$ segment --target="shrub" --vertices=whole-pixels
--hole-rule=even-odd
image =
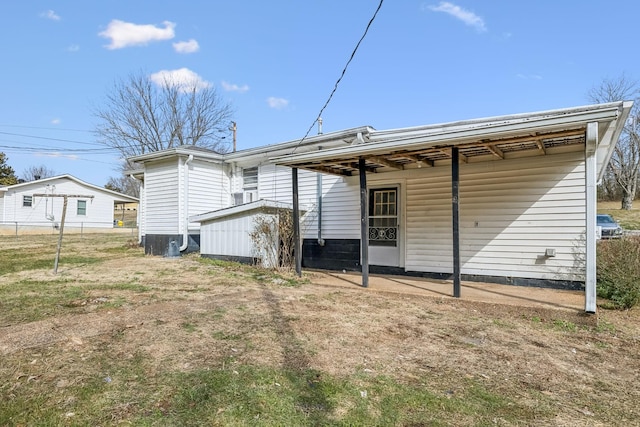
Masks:
[[[640,302],[640,236],[626,236],[619,239],[608,240],[599,242],[597,250],[597,290],[598,296],[608,299],[617,308],[631,308]]]

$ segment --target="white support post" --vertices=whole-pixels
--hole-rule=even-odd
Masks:
[[[596,152],[598,137],[598,122],[587,123],[586,136],[585,155],[586,226],[585,245],[586,245],[585,262],[585,311],[588,313],[596,313],[596,238],[597,192],[596,183],[597,165]]]

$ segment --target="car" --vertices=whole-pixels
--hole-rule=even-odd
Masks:
[[[618,238],[622,236],[623,230],[621,226],[615,221],[611,215],[605,214],[597,214],[597,226],[601,228],[601,238],[605,239],[614,238]]]

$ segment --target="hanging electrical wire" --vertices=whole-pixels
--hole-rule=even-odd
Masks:
[[[292,150],[292,155],[296,150],[308,136],[311,131],[320,118],[321,118],[322,114],[330,102],[333,96],[337,89],[339,84],[346,73],[348,67],[352,60],[353,60],[358,49],[368,32],[378,13],[382,5],[384,0],[380,0],[380,1],[372,17],[367,25],[363,34],[357,43],[339,78],[337,80],[327,100],[317,116],[308,129],[304,136]]]

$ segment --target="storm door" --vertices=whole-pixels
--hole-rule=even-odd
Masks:
[[[389,187],[385,188],[375,188],[369,190],[369,263],[373,265],[394,266],[399,266],[400,262],[400,240],[398,187]]]

